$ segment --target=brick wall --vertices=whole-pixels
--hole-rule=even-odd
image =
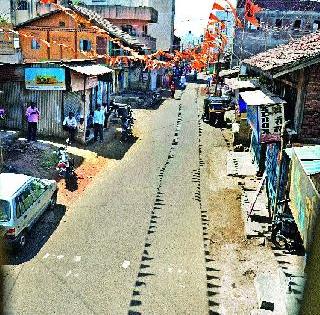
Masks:
[[[97,35],[93,29],[86,28],[89,22],[78,15],[77,20],[78,26],[77,33],[75,29],[76,23],[72,18],[64,13],[58,13],[35,21],[30,25],[21,28],[18,30],[29,37],[20,36],[20,43],[23,57],[25,61],[36,61],[70,59],[89,59],[94,58],[96,50],[96,39]],[[91,52],[84,53],[80,52],[80,40],[91,40]],[[39,49],[32,49],[32,40],[33,38],[37,40],[39,44]],[[50,47],[48,47],[41,39],[50,43]],[[58,25],[63,22],[66,26],[62,27]],[[83,23],[82,27],[80,27],[80,23]],[[58,44],[64,45],[63,47]],[[77,47],[75,46],[77,41]]]
[[[306,90],[306,97],[303,116],[303,120],[301,128],[301,137],[305,139],[313,139],[320,138],[320,88],[319,84],[320,80],[320,65],[312,67],[310,72],[309,79]]]

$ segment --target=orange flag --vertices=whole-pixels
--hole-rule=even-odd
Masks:
[[[255,14],[261,11],[263,9],[257,5],[256,5],[250,0],[246,0],[245,7],[245,19],[251,23],[251,24],[257,26],[257,27],[260,25],[259,22],[255,16]]]
[[[217,3],[214,3],[212,9],[213,10],[226,10],[224,7]]]
[[[239,18],[238,17],[235,7],[233,5],[230,0],[225,0],[226,2],[230,7],[236,21],[236,25],[240,27],[244,27],[243,26]]]
[[[217,22],[221,22],[221,20],[212,13],[210,13],[209,18],[210,22],[214,22],[212,21]]]

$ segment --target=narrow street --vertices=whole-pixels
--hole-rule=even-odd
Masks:
[[[133,314],[137,312],[147,314],[175,313],[180,314],[207,314],[209,309],[207,289],[211,286],[206,282],[214,276],[206,274],[211,270],[206,241],[207,217],[201,201],[200,176],[202,166],[199,136],[202,130],[198,110],[202,105],[202,101],[197,99],[199,86],[190,84],[185,92],[177,91],[175,100],[167,100],[155,111],[137,110],[135,114],[137,118],[137,131],[139,139],[121,161],[112,161],[101,175],[77,202],[68,209],[57,228],[35,257],[30,260],[6,267],[6,291],[7,311],[16,314],[43,314],[47,313],[68,314]]]

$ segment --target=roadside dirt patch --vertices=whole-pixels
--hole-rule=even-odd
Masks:
[[[244,222],[241,211],[241,196],[242,192],[236,178],[227,176],[226,165],[226,156],[231,147],[230,143],[231,131],[228,129],[219,129],[206,126],[207,134],[203,133],[203,137],[208,137],[207,142],[203,141],[204,145],[204,153],[206,165],[204,170],[205,174],[204,179],[207,184],[205,194],[206,198],[205,203],[207,207],[209,220],[208,234],[210,241],[209,251],[216,268],[219,272],[219,279],[217,283],[219,289],[215,301],[218,305],[219,313],[225,315],[238,315],[250,314],[252,310],[257,309],[258,305],[256,291],[254,283],[256,276],[260,273],[264,273],[277,274],[277,270],[278,266],[274,258],[272,250],[261,240],[248,240],[245,236]]]

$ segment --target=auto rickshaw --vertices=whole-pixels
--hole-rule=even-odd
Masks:
[[[227,96],[219,97],[221,96],[214,96],[210,95],[210,96],[204,99],[204,110],[203,119],[208,122],[212,125],[223,125],[224,123],[224,115],[231,101],[231,98]]]

